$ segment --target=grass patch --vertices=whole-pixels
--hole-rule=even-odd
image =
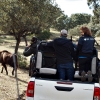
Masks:
[[[16,41],[13,36],[0,36],[0,43],[15,43]]]
[[[60,32],[52,28],[50,30],[51,34],[50,39],[52,40],[60,36]]]

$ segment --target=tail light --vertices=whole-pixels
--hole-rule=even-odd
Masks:
[[[100,100],[100,88],[99,87],[95,87],[94,90],[94,99],[92,100]]]
[[[26,96],[29,97],[34,97],[34,90],[35,82],[30,81],[28,84],[27,91],[26,92]]]

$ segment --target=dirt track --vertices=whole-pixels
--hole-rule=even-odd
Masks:
[[[13,77],[11,73],[12,69],[11,67],[8,67],[8,77],[6,74],[5,69],[3,73],[0,73],[0,100],[17,100],[18,97],[17,90],[16,78],[14,76]],[[19,93],[21,97],[20,100],[25,100],[25,94],[27,87],[28,79],[29,81],[28,71],[25,71],[18,69],[18,73],[17,71],[18,77],[18,81]],[[0,67],[0,72],[1,70],[1,65]]]

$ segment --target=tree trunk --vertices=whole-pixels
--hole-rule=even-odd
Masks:
[[[15,52],[13,53],[17,54],[18,52],[19,45],[20,43],[20,39],[17,39],[16,42]]]

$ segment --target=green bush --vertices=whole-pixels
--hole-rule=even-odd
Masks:
[[[46,31],[44,31],[37,35],[37,38],[40,40],[44,40],[49,39],[51,35],[50,31],[44,30]]]
[[[97,31],[95,36],[97,37],[100,36],[100,30]]]
[[[27,60],[24,56],[19,53],[18,54],[18,60],[19,68],[26,69],[28,66]]]

